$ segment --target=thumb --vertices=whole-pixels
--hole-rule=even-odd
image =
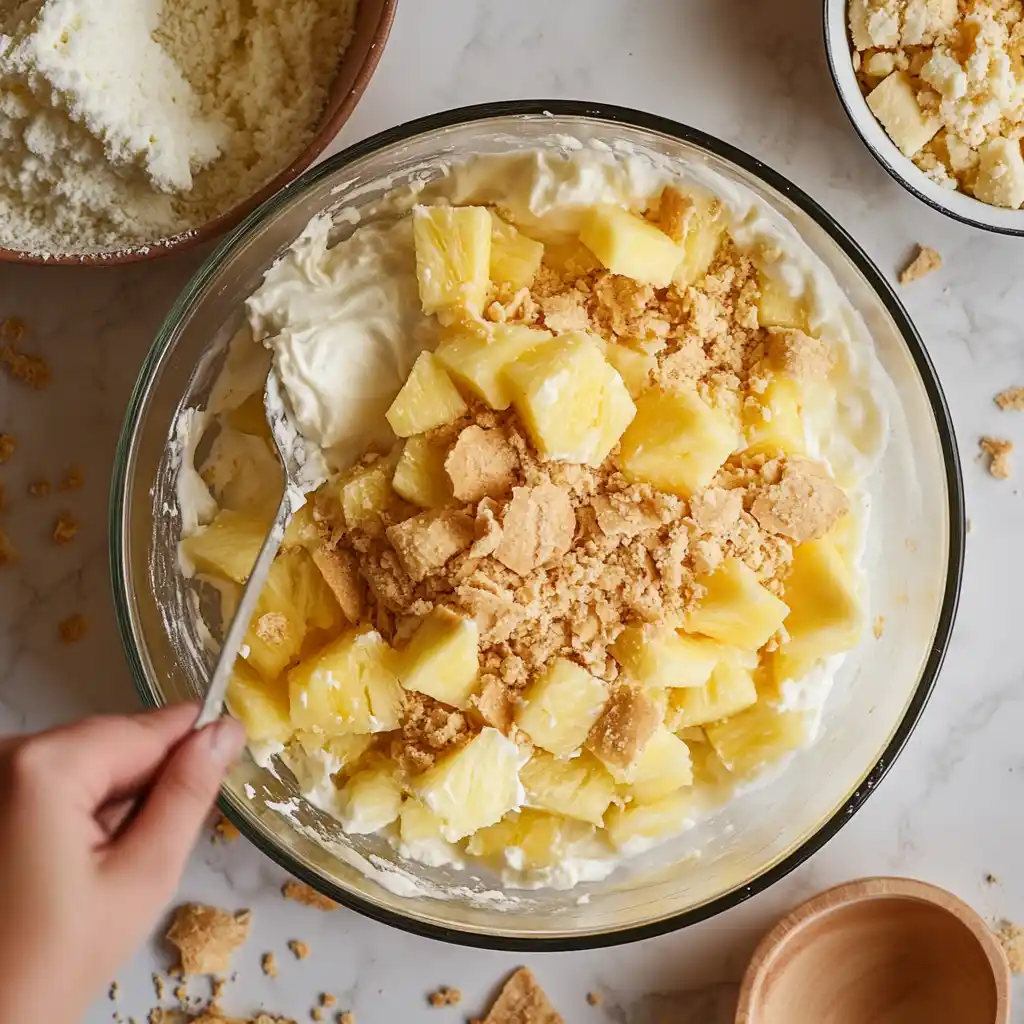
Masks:
[[[136,875],[147,887],[165,887],[171,891],[175,887],[207,814],[215,800],[227,769],[238,757],[245,743],[245,730],[237,720],[226,717],[190,735],[174,750],[160,771],[150,793],[130,826],[117,841],[111,851],[111,859],[118,865],[115,869]]]

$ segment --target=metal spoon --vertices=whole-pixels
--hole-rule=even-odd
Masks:
[[[199,729],[217,720],[222,714],[227,687],[233,666],[273,561],[278,551],[291,518],[305,502],[305,493],[315,488],[326,475],[322,462],[313,459],[290,420],[276,371],[272,367],[267,378],[264,391],[264,408],[273,441],[285,474],[285,489],[269,532],[264,540],[255,563],[247,579],[230,626],[226,633],[202,708],[194,727]]]

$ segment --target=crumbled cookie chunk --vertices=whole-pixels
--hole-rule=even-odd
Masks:
[[[1011,475],[1010,454],[1013,450],[1013,443],[1008,440],[985,436],[980,439],[979,444],[983,452],[988,455],[990,459],[988,467],[990,475],[999,479],[1008,479]]]
[[[334,911],[340,907],[337,903],[313,889],[305,883],[294,880],[290,880],[283,885],[282,894],[285,898],[322,911]]]
[[[750,512],[764,530],[781,535],[797,543],[818,538],[826,534],[849,510],[849,500],[846,494],[828,475],[823,466],[806,459],[791,459],[786,461],[781,480],[777,483],[765,485],[756,493]]]
[[[400,734],[393,740],[391,750],[392,756],[403,769],[413,774],[423,771],[432,766],[439,755],[460,745],[470,738],[467,720],[461,712],[423,694],[409,692],[406,697],[403,719]]]
[[[638,757],[661,722],[662,714],[656,702],[641,690],[628,685],[621,685],[614,690],[602,714],[591,730],[586,744],[604,761],[621,769],[627,769]]]
[[[574,289],[541,298],[539,304],[544,326],[553,331],[561,333],[589,329],[591,325],[590,317],[587,311],[584,294]]]
[[[61,641],[65,643],[73,643],[78,641],[84,636],[88,629],[88,621],[84,615],[76,613],[61,621],[58,626],[58,630]]]
[[[1024,387],[1016,386],[1004,390],[995,396],[994,402],[1004,411],[1024,411]]]
[[[913,259],[904,267],[899,276],[899,282],[901,286],[906,286],[941,268],[943,264],[942,257],[935,249],[925,246],[918,245]]]
[[[471,546],[475,540],[474,520],[462,510],[441,509],[424,512],[387,529],[386,534],[388,541],[392,544],[405,571],[413,581],[418,582],[424,579],[427,575],[440,569],[453,557]]]
[[[484,429],[474,424],[463,429],[445,460],[445,469],[452,483],[455,498],[461,501],[476,502],[486,497],[497,499],[507,495],[514,484],[519,462],[515,451],[500,428]]]
[[[52,532],[52,538],[55,543],[59,545],[65,545],[73,541],[77,534],[79,529],[77,521],[68,513],[63,513],[58,516]]]
[[[532,972],[526,968],[519,968],[508,980],[484,1021],[483,1024],[564,1024],[563,1018],[556,1012]]]
[[[238,829],[229,819],[221,814],[214,826],[213,833],[213,838],[225,844],[233,842],[240,837],[241,833]]]
[[[84,484],[84,474],[80,467],[73,465],[66,468],[58,485],[59,490],[64,491],[68,491],[80,489]]]
[[[428,1002],[432,1007],[437,1008],[448,1006],[455,1006],[460,1004],[462,1000],[462,994],[459,989],[443,986],[428,995]]]
[[[652,530],[660,529],[663,524],[660,515],[642,500],[638,500],[626,492],[601,494],[592,498],[590,503],[595,513],[595,519],[598,527],[606,538],[630,539]]]
[[[337,1024],[356,1024],[356,1018],[354,1013],[350,1011],[343,1011],[337,1015]]]
[[[722,536],[728,534],[738,522],[743,511],[743,493],[738,490],[729,490],[719,487],[712,487],[707,490],[692,497],[690,504],[690,517],[702,533]]]
[[[287,639],[289,623],[287,617],[281,612],[268,612],[261,615],[257,620],[255,626],[256,635],[262,640],[269,644],[280,645]]]
[[[33,498],[45,498],[49,496],[51,492],[51,485],[49,480],[44,477],[32,479],[28,484],[27,489],[28,495]]]
[[[0,362],[11,377],[36,390],[44,389],[49,386],[52,378],[52,373],[48,364],[43,358],[26,354],[17,350],[13,344],[5,344],[0,347]]]
[[[305,942],[298,940],[289,940],[287,945],[289,949],[293,954],[297,960],[304,960],[309,956],[310,950],[309,946]]]
[[[176,910],[171,926],[166,935],[167,940],[179,950],[181,969],[185,975],[200,974],[224,975],[230,972],[232,955],[247,940],[252,915],[248,910],[232,914],[214,907],[197,904],[184,904]]]
[[[8,462],[13,456],[16,450],[17,444],[17,439],[15,435],[4,433],[0,433],[0,464]]]
[[[497,516],[501,507],[491,498],[484,498],[478,505],[474,525],[475,539],[468,552],[471,558],[481,559],[494,553],[500,544],[503,534],[502,528]]]
[[[358,560],[353,552],[346,549],[333,549],[323,543],[311,552],[313,560],[336,599],[346,619],[353,624],[361,623],[366,604],[366,584],[359,572]]]
[[[826,377],[833,365],[833,356],[826,342],[797,329],[787,328],[768,328],[766,332],[769,359],[784,373],[797,379],[811,380]]]
[[[276,978],[278,975],[278,968],[274,952],[265,952],[261,958],[261,968],[265,976]]]
[[[337,1001],[336,997],[332,993],[326,992],[321,994],[320,999],[320,1004],[326,1008],[330,1008],[336,1005]]]
[[[576,526],[575,513],[567,490],[551,484],[541,484],[534,487],[517,487],[513,489],[513,497],[506,509],[502,523],[503,537],[494,555],[498,561],[521,576],[525,576],[532,570],[566,553],[571,546]]]
[[[694,205],[692,199],[673,186],[666,186],[661,195],[656,223],[660,229],[677,243],[681,243],[685,238],[689,222],[694,213]]]
[[[1013,922],[1003,919],[996,925],[995,934],[1006,955],[1012,974],[1024,974],[1024,929]]]

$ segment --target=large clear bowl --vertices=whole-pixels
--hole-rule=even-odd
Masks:
[[[686,126],[632,110],[564,101],[508,103],[461,109],[415,121],[368,139],[309,171],[246,220],[202,266],[169,313],[140,374],[121,435],[112,489],[111,554],[114,592],[125,649],[140,692],[147,704],[162,705],[202,694],[211,659],[191,624],[189,586],[176,571],[177,519],[165,514],[174,501],[174,463],[167,445],[178,410],[202,405],[247,298],[265,271],[315,213],[338,205],[364,206],[439,162],[484,153],[560,145],[569,136],[631,146],[685,161],[697,161],[751,190],[787,218],[831,271],[870,329],[879,359],[892,382],[891,443],[871,486],[873,509],[867,559],[873,615],[884,615],[887,628],[877,640],[872,635],[848,658],[828,703],[820,738],[774,779],[732,801],[721,813],[669,844],[630,862],[606,880],[566,890],[509,891],[514,901],[494,897],[500,881],[484,872],[404,864],[376,837],[344,837],[334,821],[301,800],[294,814],[281,813],[296,790],[285,771],[280,780],[247,757],[230,773],[220,805],[248,838],[284,867],[340,903],[409,931],[475,945],[528,950],[577,948],[628,941],[692,924],[733,906],[784,876],[833,837],[889,769],[921,714],[938,673],[954,619],[963,559],[964,517],[960,469],[948,410],[922,342],[898,300],[864,252],[814,201],[771,169],[735,148]],[[396,864],[420,880],[420,889],[409,893],[389,867]]]

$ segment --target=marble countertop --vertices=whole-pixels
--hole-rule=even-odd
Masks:
[[[914,200],[884,173],[854,135],[833,92],[822,51],[820,0],[644,0],[526,0],[502,5],[465,0],[404,0],[380,68],[335,149],[403,120],[453,106],[495,99],[538,96],[599,100],[646,109],[704,129],[756,155],[802,186],[848,228],[887,274],[894,276],[915,243],[931,244],[944,256],[945,268],[901,293],[928,344],[951,405],[963,458],[971,530],[960,614],[944,671],[924,718],[891,774],[848,826],[808,863],[767,892],[725,915],[683,932],[619,949],[533,956],[466,950],[398,933],[349,912],[321,914],[280,898],[281,870],[242,841],[196,849],[180,896],[255,911],[254,936],[239,959],[239,979],[229,990],[226,1009],[244,1014],[258,1007],[306,1020],[318,992],[329,991],[364,1024],[456,1020],[480,1009],[493,986],[519,963],[532,965],[567,1020],[627,1024],[726,1019],[737,980],[758,937],[785,909],[823,887],[865,874],[907,874],[950,888],[987,915],[1024,919],[1024,873],[1016,876],[1024,843],[1024,656],[1012,639],[1020,628],[1012,581],[1024,567],[1019,527],[1024,503],[1015,480],[996,482],[976,459],[978,435],[990,432],[1024,441],[1024,419],[999,412],[991,399],[1000,388],[1024,381],[1024,292],[1018,282],[1024,243],[957,225]],[[30,326],[26,347],[47,357],[55,375],[50,389],[36,393],[0,379],[0,429],[20,436],[18,455],[0,471],[9,499],[3,522],[21,551],[21,563],[0,572],[0,730],[36,729],[90,712],[131,709],[137,704],[113,620],[107,569],[107,487],[117,435],[132,384],[162,316],[202,257],[201,252],[118,269],[4,267],[0,272],[0,318],[17,314]],[[154,942],[121,971],[119,1002],[96,1001],[88,1024],[110,1021],[115,1010],[141,1022],[154,1002],[150,971],[168,966],[168,953]],[[38,474],[57,479],[68,462],[84,467],[85,488],[36,500],[24,496],[27,481]],[[56,624],[74,611],[88,615],[90,631],[76,646],[58,643]],[[49,539],[53,518],[68,508],[82,526],[72,545],[57,548]],[[460,1010],[431,1010],[424,995],[439,985],[458,986],[466,997]],[[268,980],[259,971],[259,953],[276,950],[281,976]],[[313,954],[299,964],[284,949],[292,937],[307,941]],[[606,995],[600,1008],[586,1005],[590,989]]]

